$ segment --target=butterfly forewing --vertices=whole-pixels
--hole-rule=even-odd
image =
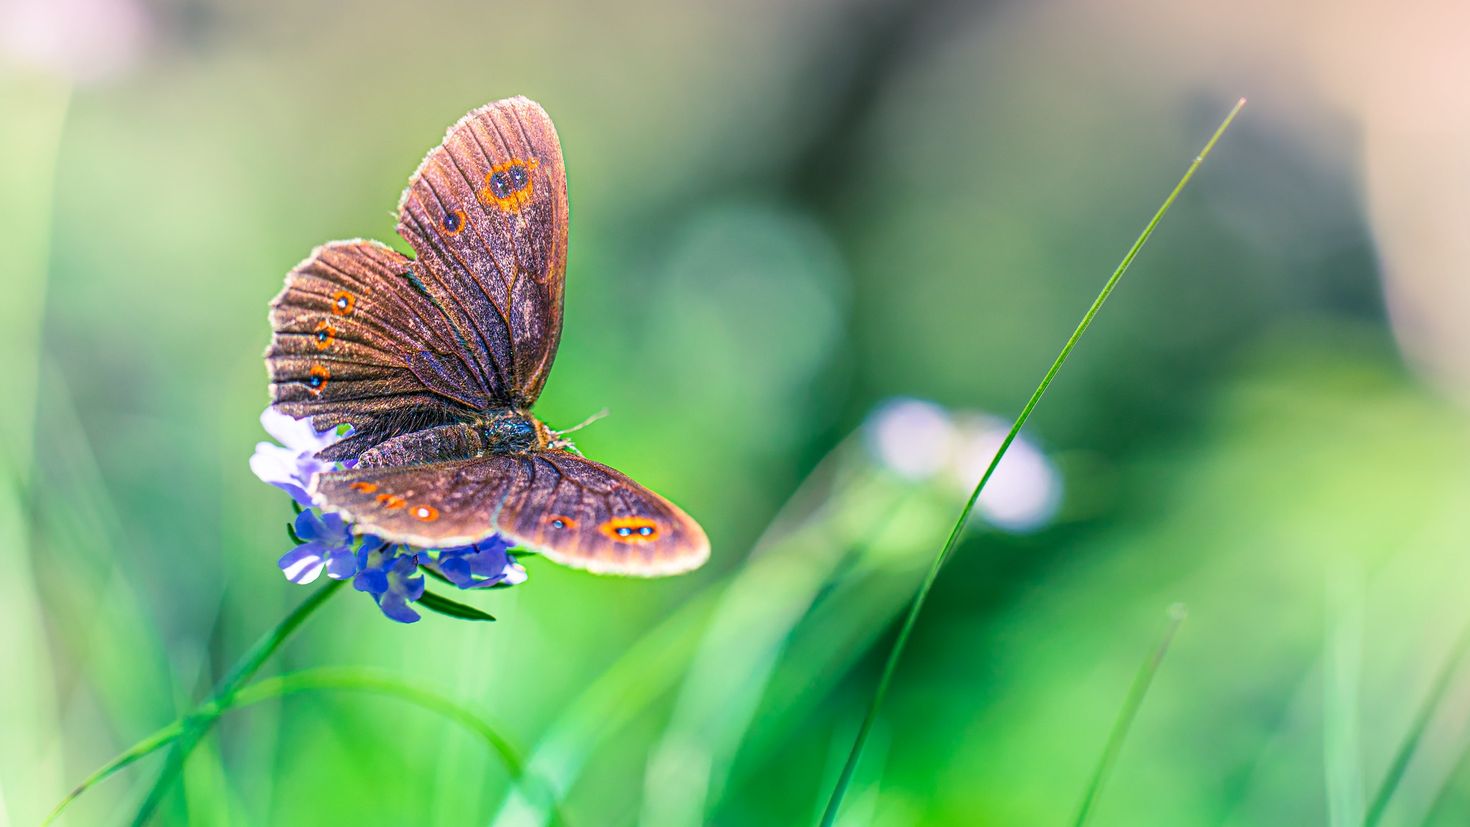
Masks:
[[[399,232],[416,250],[423,282],[473,356],[487,381],[503,389],[513,407],[529,407],[541,391],[555,355],[561,329],[568,218],[565,174],[559,141],[551,121],[539,105],[524,98],[511,98],[474,110],[449,129],[442,144],[430,152],[413,175],[399,205]]]
[[[265,354],[274,402],[281,411],[296,417],[311,416],[318,429],[348,423],[363,428],[381,417],[401,417],[405,412],[480,407],[490,395],[461,356],[451,336],[446,336],[437,310],[405,277],[412,265],[402,254],[375,242],[356,240],[329,243],[320,247],[288,274],[285,287],[271,303],[272,343]]]
[[[319,475],[312,495],[329,510],[343,514],[362,532],[421,547],[440,548],[475,543],[497,532],[564,565],[602,573],[651,576],[672,574],[696,568],[708,558],[709,542],[701,527],[678,507],[612,468],[558,450],[514,455],[491,455],[464,460],[397,467],[348,470]]]

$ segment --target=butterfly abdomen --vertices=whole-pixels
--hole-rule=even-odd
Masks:
[[[403,434],[386,440],[363,452],[358,459],[357,468],[403,466],[470,458],[490,453],[517,453],[545,448],[547,439],[546,428],[531,416],[515,410],[490,411],[471,421],[453,423]]]

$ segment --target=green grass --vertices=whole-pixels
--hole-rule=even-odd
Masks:
[[[936,555],[917,591],[891,648],[847,758],[842,767],[821,821],[822,827],[831,827],[835,824],[845,793],[919,615],[940,572],[967,525],[976,502],[1004,456],[1096,316],[1153,232],[1246,103],[1242,97],[1226,116],[1124,256],[1072,333],[1011,426],[960,512],[945,542]]]

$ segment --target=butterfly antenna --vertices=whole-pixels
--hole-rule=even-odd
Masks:
[[[563,430],[551,432],[557,436],[564,436],[580,430],[609,415],[609,410],[604,408],[573,427]]]

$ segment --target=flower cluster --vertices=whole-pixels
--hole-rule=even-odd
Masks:
[[[317,432],[307,419],[297,420],[268,407],[260,418],[265,430],[280,443],[260,442],[250,460],[251,470],[263,481],[287,491],[300,508],[291,532],[298,544],[281,557],[278,564],[288,580],[299,585],[314,582],[324,571],[330,579],[352,580],[354,588],[371,595],[386,617],[407,624],[421,617],[410,605],[420,600],[425,591],[424,569],[462,590],[519,584],[527,575],[510,552],[511,543],[498,534],[473,545],[440,549],[424,549],[387,542],[373,535],[358,535],[342,517],[319,509],[310,496],[312,476],[335,467],[333,463],[318,459],[316,454],[343,437],[334,430]]]

